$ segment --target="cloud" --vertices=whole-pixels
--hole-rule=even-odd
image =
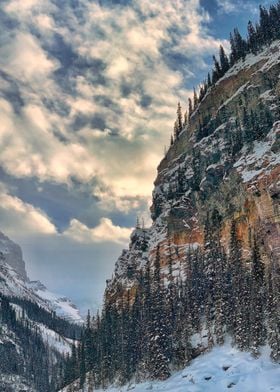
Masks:
[[[2,226],[2,230],[7,234],[13,236],[21,237],[33,235],[55,236],[61,238],[68,238],[75,241],[88,244],[112,242],[118,244],[127,245],[132,229],[133,228],[122,227],[113,224],[112,220],[108,218],[102,217],[99,222],[94,228],[90,228],[85,224],[75,218],[71,220],[68,227],[60,233],[47,215],[40,208],[36,208],[29,203],[25,202],[19,198],[10,194],[6,186],[0,183],[0,218]]]
[[[200,5],[198,0],[159,1],[137,0],[121,5],[115,5],[86,0],[81,0],[78,6],[72,6],[71,2],[28,0],[22,5],[18,0],[6,1],[4,10],[12,22],[0,41],[0,64],[5,73],[0,75],[0,87],[9,84],[6,88],[17,94],[20,105],[15,107],[15,100],[5,96],[0,102],[1,121],[0,128],[1,165],[8,173],[16,178],[35,178],[40,183],[50,182],[66,185],[71,192],[76,183],[93,184],[86,191],[100,199],[96,207],[106,213],[117,211],[127,214],[139,208],[148,210],[157,166],[162,157],[164,144],[168,144],[176,113],[176,104],[179,99],[184,106],[196,80],[193,75],[193,68],[204,72],[209,54],[216,50],[221,42],[210,34],[207,28],[210,18]]]
[[[235,12],[236,10],[236,1],[235,3],[230,0],[217,0],[217,3],[219,7],[221,7],[222,10],[227,13]]]
[[[87,227],[87,226],[75,219],[72,219],[69,228],[62,234],[78,242],[87,243],[92,243],[111,242],[119,244],[127,244],[131,233],[132,229],[121,227],[113,224],[111,220],[107,218],[101,218],[100,222],[96,227],[92,228]]]
[[[36,81],[42,83],[42,78],[46,77],[57,69],[58,65],[58,62],[51,59],[48,56],[44,51],[35,37],[29,33],[23,32],[19,32],[14,36],[9,37],[6,44],[2,45],[0,63],[2,69],[16,78],[21,82],[28,82],[28,83]]]
[[[220,11],[227,14],[236,13],[234,14],[240,13],[246,11],[248,11],[254,14],[258,14],[259,7],[259,3],[257,3],[253,0],[249,1],[235,0],[217,0],[217,4],[220,8]],[[266,5],[272,3],[269,1],[264,1],[266,0],[262,1],[262,4]]]
[[[36,208],[30,204],[24,203],[21,199],[14,197],[7,193],[7,190],[1,185],[0,202],[0,213],[1,229],[7,234],[12,236],[16,235],[23,236],[28,236],[33,234],[44,235],[52,235],[56,233],[56,229],[55,227],[44,212],[38,208]]]

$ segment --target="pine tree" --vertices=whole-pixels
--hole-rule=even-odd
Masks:
[[[164,311],[165,308],[164,303],[164,291],[161,277],[160,256],[159,246],[157,246],[156,257],[155,257],[153,278],[151,310],[151,316],[149,322],[149,363],[148,365],[152,379],[158,379],[163,380],[170,376],[168,353],[168,343],[167,345],[168,334],[167,323]]]
[[[193,88],[193,106],[194,110],[197,108],[198,104],[198,98],[197,93],[195,88]]]
[[[182,132],[183,128],[183,119],[182,110],[180,102],[178,102],[177,111],[177,120],[178,130],[178,134],[177,136]]]
[[[231,278],[231,292],[232,310],[229,316],[228,325],[229,329],[233,332],[234,339],[239,348],[243,349],[244,334],[246,334],[245,327],[244,318],[244,314],[242,311],[242,304],[244,300],[245,296],[244,287],[244,280],[245,274],[242,257],[242,247],[241,242],[238,237],[237,232],[236,222],[233,218],[231,226],[231,232],[229,248],[229,270]]]
[[[220,46],[220,50],[219,54],[220,58],[220,63],[221,75],[223,75],[228,71],[229,67],[229,61],[227,55],[225,53],[223,46]]]
[[[188,100],[188,110],[189,120],[192,115],[193,113],[193,106],[192,101],[189,97]]]
[[[249,20],[247,29],[248,31],[248,45],[250,49],[253,54],[256,54],[258,50],[258,46],[257,33],[255,28],[251,21],[250,22]]]
[[[254,243],[252,253],[252,275],[251,298],[251,347],[252,353],[257,357],[259,353],[259,347],[264,343],[265,339],[264,316],[264,292],[263,288],[264,280],[264,264],[261,259],[258,242],[255,236]]]
[[[263,45],[266,44],[270,44],[272,39],[272,35],[270,23],[269,18],[269,14],[266,8],[261,6],[259,6],[260,16],[260,36],[261,42]]]
[[[174,140],[177,140],[179,136],[180,130],[179,132],[178,120],[176,120],[174,124],[174,131],[173,133],[174,137],[173,135]]]
[[[267,282],[267,286],[268,298],[267,303],[268,329],[268,338],[269,344],[271,348],[271,353],[270,355],[273,361],[278,362],[280,361],[280,315],[279,311],[280,307],[280,266],[276,256],[272,254],[270,260],[268,268]]]
[[[207,83],[209,89],[212,85],[212,82],[211,77],[209,71],[207,77]]]
[[[232,67],[236,62],[238,60],[237,55],[237,50],[235,41],[233,37],[232,33],[230,33],[230,44],[231,48],[230,57],[230,67]]]
[[[201,172],[201,157],[199,149],[196,152],[195,148],[192,152],[192,159],[191,163],[193,172],[192,183],[192,189],[195,191],[199,191],[200,187],[200,183],[202,179]]]
[[[82,338],[80,343],[78,352],[79,364],[79,372],[80,388],[83,388],[85,382],[86,376],[86,370],[85,355],[85,351],[84,342],[83,338]]]

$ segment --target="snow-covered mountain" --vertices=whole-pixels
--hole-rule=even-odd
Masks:
[[[0,232],[0,355],[1,359],[0,364],[0,391],[55,392],[59,383],[58,369],[64,366],[65,356],[70,354],[73,346],[77,344],[75,340],[79,336],[83,321],[77,308],[69,299],[50,292],[40,281],[30,281],[27,275],[23,258],[21,248],[6,236]]]
[[[36,303],[46,310],[55,311],[58,316],[62,317],[71,322],[80,323],[84,323],[77,307],[67,298],[51,292],[39,281],[30,281],[26,273],[24,260],[23,260],[21,248],[6,236],[0,232],[0,293],[10,297],[17,297],[24,298]]]

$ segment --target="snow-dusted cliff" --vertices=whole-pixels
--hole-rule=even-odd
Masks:
[[[116,297],[115,292],[119,290],[119,295],[137,284],[137,272],[147,260],[154,261],[156,246],[160,246],[162,273],[168,263],[168,259],[172,254],[174,275],[183,274],[180,270],[181,262],[189,247],[204,246],[204,231],[207,214],[217,213],[221,220],[221,241],[227,250],[229,243],[231,220],[236,220],[238,236],[242,242],[244,257],[250,254],[250,243],[253,233],[257,233],[261,238],[263,259],[268,260],[272,255],[278,258],[280,254],[280,209],[279,205],[280,189],[280,115],[279,110],[280,88],[280,42],[276,41],[257,55],[250,54],[233,66],[216,85],[211,87],[202,101],[191,116],[188,124],[160,163],[153,193],[153,203],[151,210],[153,221],[152,227],[146,230],[147,245],[142,255],[136,244],[142,235],[138,229],[132,234],[130,247],[117,262],[115,276],[107,284],[106,297],[108,301]],[[246,117],[255,117],[255,131]],[[265,112],[270,111],[273,118],[267,120]],[[198,136],[204,128],[206,136]],[[120,268],[120,264],[126,264],[125,268]],[[127,273],[128,267],[130,278]]]
[[[27,280],[27,276],[25,266],[21,249],[19,245],[15,243],[1,232],[0,233],[0,265],[7,264],[11,266],[19,275],[22,279],[26,281]]]
[[[71,322],[79,323],[83,323],[83,320],[79,313],[78,308],[67,298],[51,292],[39,281],[30,281],[26,273],[25,264],[20,246],[16,244],[6,236],[0,232],[0,293],[10,297],[17,297],[29,300],[37,304],[46,310],[51,312],[55,311],[58,316],[62,317]]]

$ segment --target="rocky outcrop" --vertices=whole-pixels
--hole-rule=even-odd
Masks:
[[[254,233],[260,238],[262,256],[265,261],[272,256],[280,258],[280,121],[279,103],[280,95],[280,44],[277,40],[256,56],[252,54],[246,56],[245,61],[240,61],[214,86],[209,91],[191,117],[189,123],[169,150],[159,165],[153,196],[151,211],[153,222],[151,228],[143,230],[138,229],[132,234],[130,248],[123,253],[116,265],[116,270],[112,279],[108,281],[105,296],[105,301],[118,301],[124,291],[133,292],[133,287],[137,286],[141,268],[149,261],[153,264],[156,248],[159,248],[163,275],[168,263],[172,260],[174,275],[182,274],[181,263],[189,247],[203,246],[205,224],[208,216],[218,220],[223,246],[228,250],[231,222],[235,220],[239,239],[241,240],[245,259],[250,256],[250,247]],[[268,108],[274,119],[274,125],[264,132],[260,132],[260,136],[242,140],[242,144],[238,145],[239,132],[248,133],[244,119],[244,112],[258,113],[260,106]],[[219,124],[206,137],[198,138],[198,130],[201,124],[208,128],[211,121],[219,117]],[[143,249],[139,245],[144,234],[146,243]],[[266,127],[260,123],[259,128]]]

